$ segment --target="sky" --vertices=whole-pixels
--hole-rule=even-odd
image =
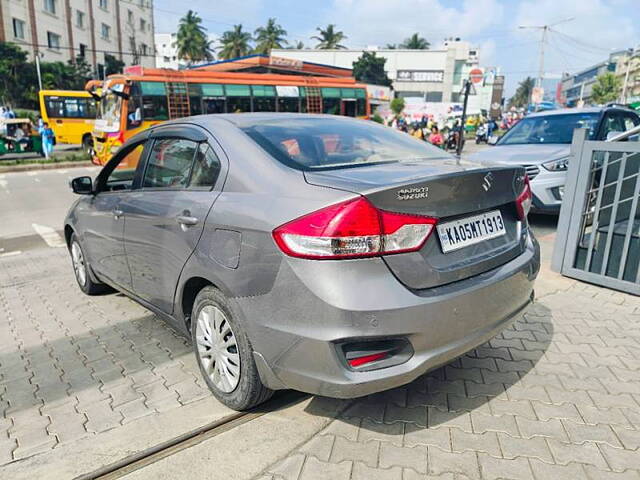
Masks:
[[[559,77],[564,72],[575,73],[607,58],[611,51],[640,46],[640,11],[637,0],[324,0],[311,2],[302,0],[191,0],[185,4],[171,0],[154,0],[156,33],[176,32],[178,19],[190,8],[198,13],[209,33],[218,35],[239,23],[251,33],[273,16],[286,31],[291,43],[302,41],[308,48],[316,44],[309,37],[317,33],[315,28],[332,23],[348,37],[343,43],[350,49],[401,42],[416,31],[436,48],[446,37],[460,37],[480,47],[480,65],[500,67],[506,78],[506,96],[512,95],[519,81],[528,76],[537,77],[538,70],[541,32],[536,29],[522,29],[518,26],[554,25],[545,45],[545,70],[547,78]]]

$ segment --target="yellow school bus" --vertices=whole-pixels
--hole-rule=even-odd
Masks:
[[[96,117],[96,103],[93,97],[86,91],[46,90],[40,90],[39,95],[40,110],[43,121],[48,123],[55,133],[57,143],[82,144],[84,150],[89,153],[92,147],[92,140],[91,133],[93,129]]]

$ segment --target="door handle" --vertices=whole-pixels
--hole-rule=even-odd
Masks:
[[[120,218],[123,214],[124,213],[122,210],[118,209],[114,209],[112,212],[116,220]]]
[[[178,215],[176,219],[178,223],[184,226],[194,226],[198,224],[199,223],[199,219],[195,217],[186,215]]]

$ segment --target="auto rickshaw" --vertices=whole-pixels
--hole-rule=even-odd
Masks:
[[[0,156],[5,154],[34,152],[43,155],[42,144],[41,137],[29,118],[17,118],[15,119],[0,119]],[[18,132],[19,128],[23,133]]]

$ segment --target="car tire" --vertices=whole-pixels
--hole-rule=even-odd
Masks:
[[[69,243],[69,249],[71,256],[72,264],[74,271],[74,275],[79,286],[83,293],[90,296],[102,294],[110,290],[108,286],[102,283],[93,281],[91,270],[84,251],[75,233],[72,233]]]
[[[248,410],[264,402],[272,396],[273,391],[264,386],[259,376],[253,356],[253,350],[247,334],[224,295],[217,289],[211,286],[201,290],[195,300],[192,311],[191,330],[194,351],[202,376],[215,397],[226,406],[239,411]]]

